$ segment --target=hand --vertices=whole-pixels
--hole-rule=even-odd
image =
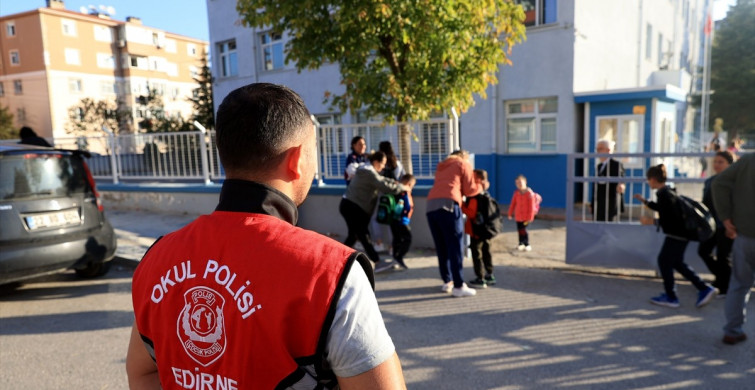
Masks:
[[[646,201],[642,196],[641,194],[636,194],[635,193],[634,198],[642,202],[643,203],[647,202]]]
[[[513,217],[509,215],[508,218],[508,220],[511,220],[512,218]]]
[[[640,218],[639,220],[642,225],[653,225],[655,221],[653,217],[645,216],[640,216]]]
[[[623,194],[625,191],[625,184],[623,183],[619,183],[617,186],[617,191],[619,194]]]
[[[736,227],[735,226],[731,220],[732,219],[727,219],[723,221],[724,226],[726,230],[726,237],[730,238],[731,239],[735,239],[737,235]]]

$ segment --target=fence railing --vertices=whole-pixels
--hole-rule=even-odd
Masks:
[[[223,180],[226,176],[217,152],[215,131],[207,131],[198,126],[202,131],[161,133],[115,134],[108,133],[99,136],[54,138],[55,148],[89,151],[92,155],[88,162],[93,176],[98,180],[106,180],[118,183],[126,181],[193,182],[211,183]],[[342,125],[321,125],[317,126],[318,138],[318,166],[316,180],[317,184],[342,184],[346,158],[350,152],[350,140],[358,134],[366,139],[368,150],[377,150],[380,142],[389,140],[398,154],[398,125],[385,125],[380,122]],[[408,124],[411,136],[411,159],[417,179],[432,179],[438,163],[459,145],[457,119],[435,119]],[[15,143],[19,140],[7,140],[0,143]]]

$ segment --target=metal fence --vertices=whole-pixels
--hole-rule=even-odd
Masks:
[[[215,132],[200,128],[200,131],[184,132],[126,134],[116,135],[109,133],[99,136],[54,138],[55,148],[89,151],[92,155],[88,162],[94,178],[119,183],[124,181],[199,182],[207,184],[223,180],[225,173],[218,156]],[[390,141],[398,154],[398,125],[387,125],[380,123],[363,123],[343,125],[318,125],[318,166],[316,180],[318,184],[343,184],[345,161],[350,151],[351,138],[358,135],[363,136],[367,142],[368,150],[377,150],[379,142]],[[411,149],[414,172],[418,179],[432,179],[437,164],[459,146],[458,119],[436,119],[408,124],[412,136]],[[15,143],[19,140],[7,140],[0,143]]]
[[[634,198],[634,194],[641,194],[643,198],[652,199],[654,191],[649,187],[645,178],[647,169],[651,166],[663,163],[667,171],[667,183],[675,187],[678,194],[701,200],[704,181],[713,174],[710,170],[713,153],[637,153],[633,154],[570,154],[567,159],[567,205],[576,205],[566,209],[566,263],[597,266],[654,269],[656,259],[663,237],[656,226],[640,224],[642,217],[654,218],[656,214]],[[596,221],[590,206],[595,197],[594,186],[622,182],[626,188],[621,196],[624,206],[614,221]],[[624,163],[626,177],[603,177],[597,175],[599,159],[609,156]],[[696,252],[688,249],[688,261],[694,260]]]

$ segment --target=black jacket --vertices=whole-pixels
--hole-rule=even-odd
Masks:
[[[687,235],[682,214],[681,209],[678,203],[678,197],[674,188],[665,186],[656,191],[656,195],[657,201],[648,201],[646,205],[651,209],[659,213],[659,224],[665,234],[678,237],[683,238]]]

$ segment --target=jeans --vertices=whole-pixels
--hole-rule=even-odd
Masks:
[[[740,235],[735,238],[733,246],[733,257],[731,278],[728,291],[726,296],[725,307],[726,324],[724,328],[726,335],[733,336],[737,336],[743,334],[742,327],[745,321],[746,309],[746,305],[749,300],[750,295],[750,291],[755,281],[755,238]]]
[[[458,204],[454,204],[452,212],[442,208],[428,212],[426,215],[437,253],[440,276],[445,284],[452,280],[455,288],[460,288],[464,283],[463,275],[464,229],[464,225],[462,217],[462,213]]]
[[[390,224],[392,236],[392,255],[399,263],[403,265],[403,259],[409,250],[412,240],[412,235],[410,226],[406,225],[399,221],[395,221]]]
[[[484,277],[493,275],[493,269],[492,258],[490,250],[490,239],[482,239],[471,237],[470,248],[472,255],[473,265],[475,274],[479,279],[483,279]]]
[[[728,289],[729,281],[731,273],[730,258],[732,248],[733,240],[725,236],[725,230],[722,226],[718,226],[715,236],[704,242],[701,242],[698,248],[698,254],[704,262],[711,273],[715,276],[715,280],[712,284],[719,289],[721,294],[726,294]],[[713,256],[714,247],[716,250],[716,256]]]
[[[705,289],[709,286],[699,278],[693,269],[688,266],[684,261],[684,253],[688,243],[687,240],[673,238],[666,236],[657,260],[660,273],[662,277],[666,295],[671,299],[677,299],[675,287],[674,270],[678,272],[688,280],[700,291]]]
[[[355,203],[343,197],[339,206],[339,211],[345,220],[347,225],[348,231],[347,237],[343,244],[352,248],[356,241],[359,240],[363,247],[366,254],[370,260],[376,263],[380,260],[378,255],[372,243],[369,231],[369,225],[371,216]]]

